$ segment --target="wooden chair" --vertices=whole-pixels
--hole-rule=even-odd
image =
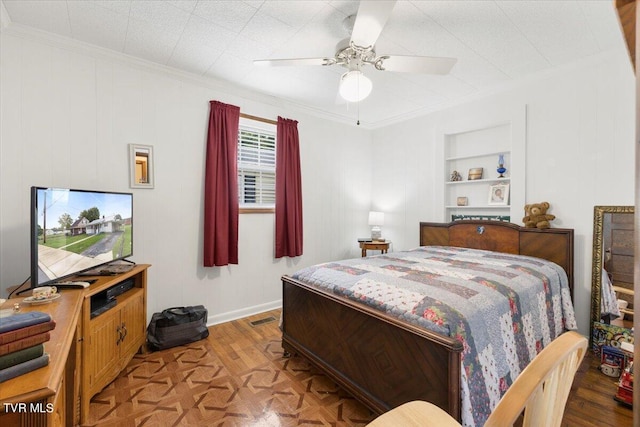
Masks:
[[[484,427],[512,426],[524,411],[523,427],[552,427],[561,425],[565,407],[575,374],[585,354],[588,343],[587,339],[576,332],[566,332],[557,338],[541,351],[521,373],[503,396],[485,423]],[[442,409],[430,403],[422,401],[412,401],[395,408],[372,421],[368,426],[373,427],[385,427],[436,426],[440,427],[461,426],[458,422]]]

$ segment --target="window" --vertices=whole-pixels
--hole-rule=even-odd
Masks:
[[[260,210],[264,209],[273,210],[275,206],[276,125],[241,117],[239,126],[238,141],[238,185],[239,205],[241,210]]]

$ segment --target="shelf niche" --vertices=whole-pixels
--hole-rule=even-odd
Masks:
[[[516,113],[508,120],[490,122],[485,125],[467,123],[452,127],[442,133],[442,176],[443,180],[442,191],[443,221],[450,221],[461,217],[486,218],[505,220],[519,224],[523,215],[523,209],[525,201],[525,134],[526,108],[520,113]],[[503,204],[490,201],[491,186],[504,184],[509,186],[508,200]],[[497,171],[500,155],[504,156],[504,166],[507,170],[501,179]],[[482,168],[482,177],[478,179],[470,179],[470,169]],[[461,176],[461,180],[453,181],[452,174],[456,170]],[[466,205],[459,205],[460,198],[466,199]]]

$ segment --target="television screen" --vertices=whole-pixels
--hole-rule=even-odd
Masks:
[[[133,194],[124,193],[70,189],[31,187],[31,288],[62,280],[77,274],[117,260],[123,259],[133,254]]]

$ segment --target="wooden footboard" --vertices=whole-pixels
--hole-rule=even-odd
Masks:
[[[460,354],[462,347],[458,341],[399,321],[365,306],[339,297],[313,289],[285,275],[283,279],[283,347],[288,351],[299,354],[307,358],[357,399],[379,414],[408,401],[418,399],[431,401],[460,420]]]

